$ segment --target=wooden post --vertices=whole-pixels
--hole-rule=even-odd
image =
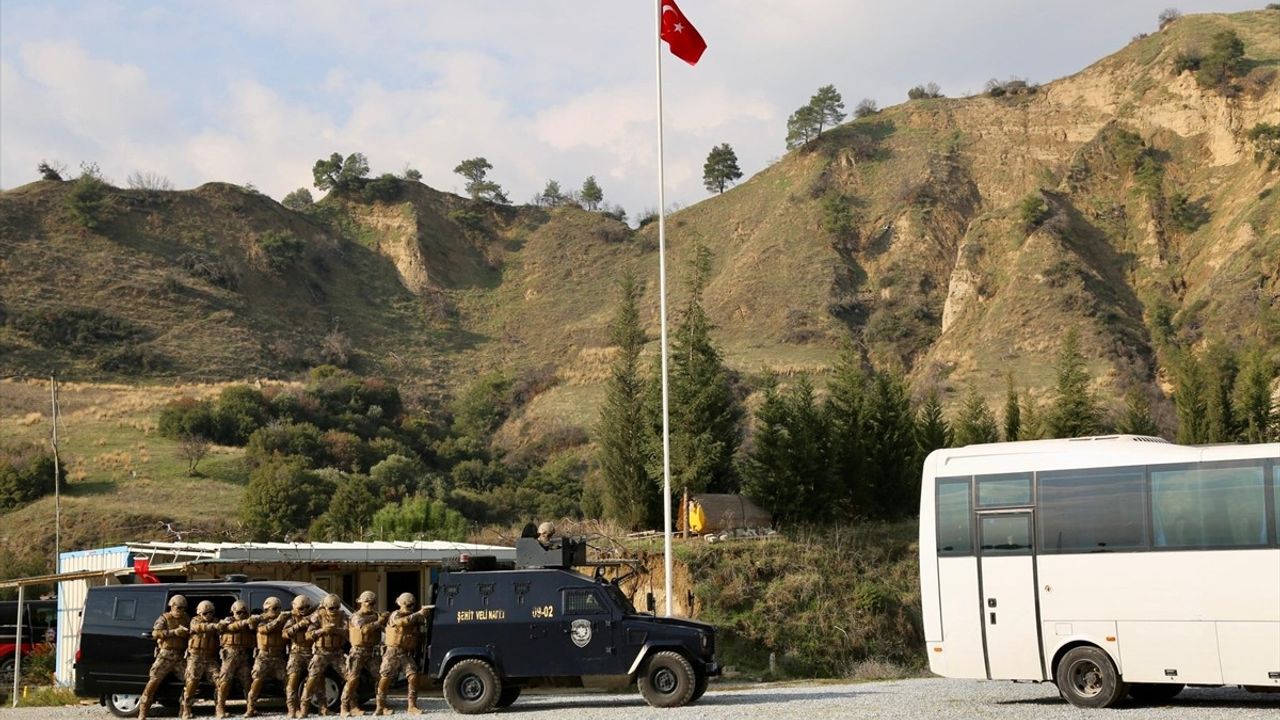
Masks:
[[[690,511],[689,500],[689,494],[687,486],[683,489],[681,510],[682,524],[682,537],[686,540],[689,536],[689,515]]]

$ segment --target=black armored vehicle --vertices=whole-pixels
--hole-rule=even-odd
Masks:
[[[698,700],[706,690],[709,678],[719,675],[721,668],[715,656],[715,629],[706,623],[637,612],[616,581],[605,580],[599,567],[592,578],[569,568],[587,566],[584,541],[564,538],[547,547],[528,532],[517,543],[517,560],[514,569],[477,569],[481,564],[442,573],[435,587],[435,606],[426,669],[430,676],[442,680],[444,698],[453,709],[464,714],[482,713],[513,704],[524,687],[539,685],[598,687],[624,687],[635,681],[644,699],[654,707],[676,707]]]

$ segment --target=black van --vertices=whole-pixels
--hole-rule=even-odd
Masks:
[[[307,595],[317,607],[327,592],[312,584],[288,581],[264,581],[260,582],[206,582],[112,585],[90,588],[85,602],[80,643],[75,662],[75,691],[77,696],[97,699],[118,717],[136,716],[141,693],[146,684],[156,645],[151,636],[152,624],[165,611],[170,597],[181,593],[187,600],[189,612],[205,599],[214,603],[218,618],[229,617],[232,604],[238,600],[246,602],[254,613],[260,612],[264,601],[270,596],[277,596],[286,612],[295,596]],[[172,674],[158,691],[156,702],[176,708],[182,693],[182,683]],[[330,707],[336,710],[342,681],[335,675],[326,679],[326,692]],[[266,695],[282,697],[282,688],[268,686]],[[202,694],[212,695],[211,688],[203,688]]]
[[[620,688],[636,683],[644,699],[654,707],[674,707],[694,702],[706,691],[709,679],[720,674],[713,625],[637,612],[615,581],[606,580],[600,571],[593,578],[568,568],[585,565],[585,543],[565,538],[558,547],[544,548],[533,537],[522,537],[517,543],[517,560],[514,569],[471,569],[441,573],[434,589],[436,607],[429,640],[428,674],[441,680],[446,701],[455,711],[466,714],[483,713],[514,704],[524,687],[539,685],[611,687]]]
[[[23,602],[22,656],[25,657],[43,643],[54,643],[56,639],[57,600],[36,600]],[[12,684],[17,648],[17,601],[0,601],[0,682],[7,686]]]

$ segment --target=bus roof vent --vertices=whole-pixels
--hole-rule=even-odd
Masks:
[[[1105,436],[1093,436],[1073,438],[1067,439],[1072,442],[1112,441],[1116,440],[1138,442],[1170,444],[1162,438],[1149,436],[1127,435],[1107,435]]]

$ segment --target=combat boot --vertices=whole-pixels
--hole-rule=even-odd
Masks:
[[[391,684],[391,678],[379,678],[376,694],[376,706],[374,711],[374,715],[379,716],[392,714],[386,706],[386,700],[387,692]]]
[[[255,717],[257,713],[255,708],[256,702],[261,692],[264,681],[264,677],[258,677],[253,680],[246,698],[246,709],[244,715],[247,718]],[[292,716],[292,711],[289,715]]]
[[[406,712],[411,715],[417,715],[422,714],[422,710],[419,709],[416,704],[417,700],[417,689],[413,680],[411,680],[407,691],[407,707]]]
[[[215,711],[215,717],[220,719],[225,717],[225,707],[226,697],[228,693],[229,683],[226,685],[219,685],[216,690]]]

